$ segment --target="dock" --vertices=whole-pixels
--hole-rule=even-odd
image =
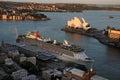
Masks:
[[[29,56],[35,56],[36,58],[44,61],[49,60],[55,58],[55,56],[51,54],[51,52],[46,51],[36,46],[32,46],[24,44],[17,43],[15,44],[18,48],[18,49],[20,52],[25,54]]]

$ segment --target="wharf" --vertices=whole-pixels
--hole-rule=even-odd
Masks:
[[[29,56],[35,56],[36,58],[44,61],[49,60],[55,58],[55,56],[51,54],[51,53],[44,50],[36,46],[32,46],[24,44],[16,43],[15,45],[17,46],[19,51]]]
[[[3,47],[2,49],[10,50],[14,48],[16,48],[21,52],[23,52],[31,56],[34,56],[40,59],[45,61],[46,60],[53,59],[54,60],[50,60],[48,63],[48,61],[44,64],[47,64],[46,68],[44,67],[43,69],[50,69],[48,68],[55,69],[61,69],[63,71],[64,68],[65,70],[65,66],[69,65],[67,64],[63,61],[55,59],[52,58],[55,58],[55,56],[53,56],[50,52],[46,52],[46,51],[36,46],[32,46],[28,45],[22,43],[22,44],[17,43],[15,44],[5,44],[1,46],[0,47],[0,48]],[[77,77],[80,78],[75,80],[83,80],[83,76],[86,70],[84,71],[80,69],[82,68],[86,68],[82,65],[74,64],[70,63],[72,64],[69,63],[70,70],[69,68],[67,72],[70,74],[70,77],[77,78]],[[90,80],[109,80],[105,78],[97,75],[96,74],[92,76]],[[40,63],[41,65],[42,62],[45,63],[42,61],[38,63]],[[75,69],[75,67],[78,67],[78,69]],[[68,74],[67,77],[69,77]],[[15,65],[17,65],[16,63]],[[71,68],[70,66],[71,64]]]

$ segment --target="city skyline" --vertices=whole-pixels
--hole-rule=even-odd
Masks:
[[[111,0],[0,0],[1,1],[8,1],[21,2],[28,2],[41,3],[75,3],[88,4],[120,4],[120,0],[113,0],[115,1]]]

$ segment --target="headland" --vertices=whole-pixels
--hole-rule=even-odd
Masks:
[[[63,28],[61,30],[68,32],[81,34],[84,35],[96,38],[99,42],[103,43],[103,44],[115,47],[120,48],[120,30],[112,28],[109,27],[109,25],[106,29],[100,30],[99,30],[95,28],[91,28],[89,23],[87,23],[83,18],[81,22],[78,17],[77,19],[75,18],[74,17],[73,21],[68,21],[67,25]]]

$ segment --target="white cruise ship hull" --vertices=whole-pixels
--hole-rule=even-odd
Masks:
[[[38,46],[43,49],[44,49],[53,53],[53,55],[54,55],[59,59],[67,61],[74,62],[79,64],[89,62],[93,62],[93,60],[91,59],[86,59],[88,58],[84,51],[78,52],[77,54],[79,55],[74,55],[74,52],[69,50],[64,49],[59,46],[52,44],[41,41],[35,39],[31,39],[28,38],[24,39],[25,43]]]

